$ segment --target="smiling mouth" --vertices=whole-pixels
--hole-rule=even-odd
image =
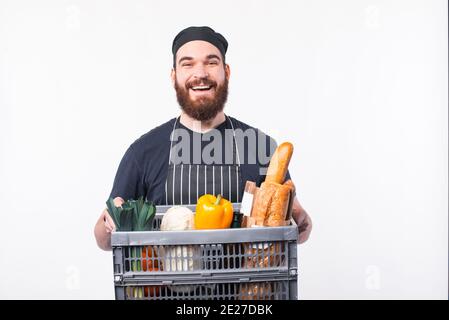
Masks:
[[[209,85],[202,85],[200,86],[194,86],[190,87],[190,89],[196,92],[205,92],[210,91],[213,87]]]

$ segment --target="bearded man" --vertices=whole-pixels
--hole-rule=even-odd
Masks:
[[[118,168],[110,195],[118,206],[128,199],[137,199],[142,196],[156,205],[192,205],[204,194],[219,194],[232,202],[241,202],[246,181],[254,181],[259,186],[264,180],[270,157],[274,151],[275,142],[272,138],[253,127],[225,114],[224,109],[228,94],[228,82],[230,78],[230,67],[225,61],[228,43],[224,37],[209,27],[190,27],[183,30],[174,38],[172,46],[173,62],[171,77],[181,111],[179,116],[151,130],[132,143],[124,155]],[[104,250],[111,250],[111,233],[115,228],[113,221],[105,209],[95,225],[95,234],[98,246]],[[299,228],[299,244],[308,239],[312,226],[311,219],[295,197],[293,204],[292,215]],[[286,179],[291,179],[288,172]]]

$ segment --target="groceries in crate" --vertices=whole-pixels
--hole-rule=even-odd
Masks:
[[[246,183],[244,195],[242,201],[242,210],[245,215],[243,225],[245,227],[262,227],[266,226],[271,227],[285,226],[290,224],[292,206],[295,194],[295,188],[291,180],[284,182],[288,167],[293,151],[293,144],[286,142],[278,146],[270,161],[265,181],[257,188],[255,183],[250,181]],[[281,242],[266,242],[268,243],[245,244],[244,250],[246,257],[243,264],[243,268],[269,268],[278,267],[285,263],[285,248]],[[258,284],[250,283],[240,285],[241,300],[254,299],[268,299],[271,295],[271,288],[270,283],[263,287]]]
[[[156,212],[156,208],[152,202],[144,201],[143,197],[141,197],[137,200],[129,199],[120,206],[116,207],[112,198],[108,198],[107,205],[108,211],[113,220],[116,227],[116,231],[149,231],[153,230],[153,222]]]
[[[127,299],[143,299],[153,297],[158,297],[160,294],[161,289],[159,288],[162,286],[155,285],[153,286],[130,286],[126,287],[126,293]]]
[[[195,220],[195,229],[221,229],[230,228],[233,220],[233,207],[231,202],[219,195],[216,197],[213,195],[207,194],[202,196],[198,199],[196,207]]]
[[[253,220],[257,226],[267,226],[271,227],[284,226],[290,224],[292,202],[294,198],[295,188],[292,181],[290,180],[282,184],[271,182],[263,182],[260,188],[256,191],[254,203],[252,210],[251,217],[255,220]]]
[[[155,270],[157,271],[159,267],[159,263],[157,257],[156,251],[154,247],[152,246],[144,246],[143,245],[141,254],[142,260],[142,271],[151,271]]]
[[[194,229],[194,214],[189,208],[181,206],[174,206],[167,210],[163,216],[160,228],[161,231],[181,231],[190,230]]]
[[[283,260],[285,253],[284,249],[281,242],[267,242],[267,243],[245,244],[245,251],[247,255],[246,261],[244,262],[244,266],[248,268],[260,268],[275,267],[279,266],[284,262]]]
[[[109,198],[107,202],[108,211],[114,222],[116,227],[116,231],[149,231],[153,230],[153,221],[155,216],[156,208],[152,202],[144,201],[142,196],[137,200],[129,199],[120,206],[116,207],[112,198]],[[156,254],[151,246],[145,246],[143,247],[130,247],[129,256],[130,260],[129,271],[135,272],[148,271],[157,271],[159,268]],[[132,292],[130,294],[135,297],[141,297],[144,293],[147,297],[150,292],[155,292],[159,289],[159,287],[144,287],[144,292],[142,292],[142,288],[137,288]]]
[[[159,296],[160,286],[145,286],[144,289],[144,297],[157,297]]]
[[[198,252],[198,246],[188,245],[179,245],[175,246],[161,246],[159,250],[159,255],[162,261],[162,269],[165,271],[177,272],[182,271],[191,271],[199,269]],[[189,208],[180,206],[174,206],[166,211],[162,219],[160,231],[185,231],[194,229],[194,214]],[[190,292],[192,286],[177,286],[174,290],[178,292]]]
[[[164,246],[159,250],[159,254],[162,259],[163,267],[163,271],[191,271],[197,268],[193,257],[195,256],[194,246],[188,245],[181,245],[179,246]],[[189,208],[181,206],[174,206],[167,210],[162,219],[160,231],[185,231],[194,229],[194,214]]]
[[[144,246],[142,249],[142,271],[149,272],[156,272],[160,271],[159,266],[158,259],[155,250],[153,246]],[[144,297],[155,297],[159,295],[160,286],[144,286]]]
[[[180,231],[198,229],[219,229],[230,228],[233,221],[234,215],[232,203],[220,195],[216,196],[209,194],[205,194],[197,200],[196,211],[194,214],[189,208],[182,206],[174,206],[165,213],[162,220],[160,230],[163,231]],[[141,196],[138,200],[129,199],[120,206],[115,206],[112,198],[108,199],[107,204],[108,211],[114,222],[116,227],[116,231],[153,231],[153,220],[156,212],[156,208],[152,202],[144,201]]]
[[[295,194],[295,188],[291,180],[284,182],[293,150],[293,145],[287,141],[278,146],[270,161],[265,180],[258,189],[255,182],[248,181],[245,187],[245,191],[242,202],[242,210],[245,215],[244,222],[244,227],[263,226],[275,227],[288,225],[290,223],[292,206]]]
[[[245,256],[246,256],[243,265],[243,269],[262,268],[277,268],[287,263],[286,259],[286,247],[284,246],[284,242],[268,242],[266,243],[253,243],[245,244],[244,248]],[[240,284],[239,288],[241,300],[251,300],[255,299],[260,300],[267,300],[272,299],[271,293],[271,286],[269,283],[262,285],[255,283],[249,283],[245,284]]]
[[[256,283],[242,283],[239,288],[239,300],[272,300],[274,296],[275,292],[272,288],[272,283],[268,282],[260,282]]]

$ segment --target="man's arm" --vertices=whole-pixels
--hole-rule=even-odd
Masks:
[[[312,228],[312,223],[311,219],[307,213],[302,207],[299,202],[299,201],[296,196],[293,203],[292,214],[292,216],[296,223],[297,223],[298,227],[299,234],[298,241],[299,244],[304,243],[309,238]]]
[[[106,209],[105,209],[100,216],[96,224],[94,229],[94,233],[98,246],[103,250],[108,251],[112,251],[111,242],[111,232],[115,230],[115,225],[111,217]],[[117,207],[121,206],[124,201],[121,197],[115,197],[114,200],[114,205]]]

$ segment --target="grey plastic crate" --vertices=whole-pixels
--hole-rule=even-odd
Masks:
[[[150,285],[144,284],[131,284],[115,285],[115,291],[116,299],[121,300],[221,300],[296,300],[297,296],[297,282],[295,277],[288,279],[277,278],[255,280],[231,278],[224,280],[213,280],[206,283],[202,283],[197,281],[193,282],[155,284]]]
[[[271,298],[286,299],[296,299],[297,259],[297,226],[293,220],[291,226],[277,227],[243,228],[215,230],[158,231],[163,215],[172,206],[158,206],[154,223],[155,231],[147,232],[114,232],[111,239],[113,249],[114,271],[114,279],[117,299],[128,299],[131,291],[133,298],[144,297],[144,287],[167,289],[170,295],[152,295],[151,299],[166,299],[172,297],[173,293],[188,292],[186,299],[197,298],[204,286],[210,291],[203,298],[219,299],[221,295],[215,291],[211,292],[209,288],[234,288],[230,284],[273,281],[277,281],[278,285],[273,287]],[[287,296],[277,292],[277,288],[286,288]],[[241,204],[236,203],[233,210],[238,212]],[[290,282],[294,282],[295,291],[291,287]],[[186,206],[194,211],[196,206]],[[232,297],[238,299],[237,293],[233,293]],[[253,299],[259,299],[256,294]]]

